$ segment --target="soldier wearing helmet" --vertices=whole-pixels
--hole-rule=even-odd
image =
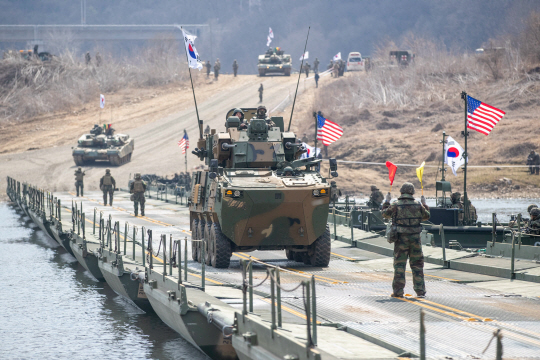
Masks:
[[[381,206],[382,203],[384,199],[384,195],[383,194],[376,186],[372,185],[371,188],[371,194],[368,202],[367,205],[374,209],[380,210]]]
[[[239,129],[242,130],[246,130],[248,125],[247,122],[244,122],[244,112],[239,108],[237,108],[233,110],[232,116],[236,116],[237,117],[240,119],[240,124]]]
[[[468,220],[471,222],[476,223],[476,222],[478,218],[476,209],[472,204],[470,200],[471,199],[467,199],[468,211]],[[461,203],[464,204],[465,204],[465,199],[463,195],[461,198]]]
[[[529,233],[537,235],[540,235],[540,209],[538,208],[532,208],[530,213],[531,217],[528,223],[528,227]]]
[[[236,77],[237,76],[238,66],[237,60],[235,59],[232,66],[233,68],[234,77]]]
[[[262,119],[266,120],[267,125],[271,128],[275,126],[275,123],[267,117],[267,110],[265,106],[263,105],[262,105],[257,108],[256,118],[258,119]]]
[[[538,208],[538,205],[534,204],[532,204],[528,206],[527,211],[529,214],[530,215],[533,208]]]
[[[461,209],[458,213],[458,219],[459,225],[463,225],[464,215],[463,211],[464,207],[463,204],[460,199],[461,199],[461,194],[458,192],[453,192],[450,197],[452,204],[451,208]]]
[[[78,198],[80,192],[80,196],[84,196],[83,193],[84,184],[83,182],[85,174],[85,172],[83,172],[81,167],[79,167],[78,170],[75,171],[75,183],[77,195]]]
[[[259,96],[259,100],[260,98],[259,102],[261,103],[263,100],[263,91],[264,91],[262,83],[261,82],[259,89],[258,88]]]
[[[109,196],[109,205],[112,206],[113,200],[113,194],[116,187],[116,183],[110,172],[110,169],[106,169],[106,173],[105,174],[100,180],[100,188],[103,192],[103,202],[106,207],[107,203],[107,193]]]
[[[423,270],[424,264],[424,259],[420,240],[421,222],[429,219],[430,215],[429,208],[425,202],[425,198],[421,196],[421,203],[415,201],[414,196],[415,191],[413,183],[405,182],[400,189],[401,195],[396,202],[390,204],[387,200],[384,204],[382,214],[383,218],[390,219],[397,227],[397,239],[394,245],[394,277],[392,285],[393,289],[392,297],[403,297],[405,284],[405,270],[408,257],[413,276],[413,287],[418,297],[424,297],[426,292],[425,287]]]
[[[131,200],[134,202],[134,212],[135,216],[138,216],[138,206],[140,203],[141,215],[145,217],[145,193],[147,185],[141,178],[141,173],[135,173],[135,179],[130,185]]]

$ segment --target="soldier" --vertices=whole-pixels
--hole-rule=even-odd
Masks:
[[[468,215],[469,221],[476,223],[477,219],[478,218],[476,209],[472,204],[470,200],[471,199],[467,199],[468,211]],[[464,196],[461,197],[461,201],[464,205],[465,201]]]
[[[97,52],[95,56],[96,60],[96,66],[99,67],[101,65],[102,61],[102,60],[101,56],[99,52]]]
[[[109,194],[109,205],[112,206],[113,202],[113,195],[116,185],[115,179],[111,176],[110,171],[110,169],[106,169],[106,173],[105,174],[100,180],[100,188],[103,192],[103,199],[105,207],[107,204],[107,194]]]
[[[244,122],[244,114],[242,110],[238,108],[237,108],[233,110],[233,112],[232,116],[237,116],[240,120],[240,124],[239,129],[242,130],[246,130],[248,125],[247,122]]]
[[[80,192],[80,196],[84,196],[83,191],[84,186],[83,179],[84,181],[85,172],[83,172],[81,167],[79,167],[78,170],[76,170],[74,174],[75,176],[75,183],[77,195],[78,198]]]
[[[538,205],[534,204],[532,204],[528,206],[527,211],[529,214],[530,215],[533,208],[538,208]]]
[[[344,74],[345,68],[345,64],[344,60],[339,60],[339,76],[343,76]]]
[[[207,74],[207,78],[209,78],[210,73],[211,69],[211,65],[209,60],[208,59],[205,65]]]
[[[531,211],[531,217],[528,223],[528,227],[529,233],[537,235],[540,235],[540,209],[538,208],[533,208]]]
[[[87,66],[90,65],[91,61],[91,57],[89,52],[88,51],[85,55],[85,62]]]
[[[106,136],[113,136],[115,131],[115,129],[111,127],[108,127],[105,133]]]
[[[217,58],[214,67],[214,74],[215,80],[218,80],[219,73],[221,65],[219,59],[220,58]]]
[[[371,186],[371,194],[369,200],[367,204],[369,206],[373,209],[377,209],[379,210],[384,199],[384,196],[382,192],[375,186]]]
[[[131,183],[130,188],[130,193],[134,195],[132,195],[132,199],[134,202],[134,212],[135,216],[138,216],[138,206],[140,203],[141,216],[145,216],[144,208],[145,202],[145,195],[144,195],[147,186],[145,182],[141,178],[141,174],[136,172],[135,176],[135,180]]]
[[[413,287],[418,297],[425,297],[426,292],[425,287],[423,270],[424,264],[424,259],[420,240],[421,222],[430,218],[429,208],[425,202],[424,196],[421,197],[421,203],[415,201],[413,196],[415,192],[414,184],[405,182],[400,189],[401,195],[396,202],[390,204],[388,200],[384,203],[383,208],[382,216],[387,219],[391,219],[397,226],[397,240],[394,245],[394,277],[392,285],[393,289],[392,297],[403,297],[405,282],[405,270],[408,257],[413,276]]]
[[[463,225],[464,215],[463,211],[464,207],[462,202],[460,200],[462,195],[458,192],[453,192],[450,197],[452,204],[451,208],[461,209],[458,213],[458,223],[459,225]]]
[[[306,75],[306,79],[309,76],[310,66],[308,62],[306,60],[306,63],[304,65],[304,71]]]
[[[335,78],[337,78],[339,74],[339,66],[338,62],[335,62],[333,65],[333,71],[332,76]]]
[[[234,77],[236,77],[237,76],[238,66],[237,60],[235,59],[232,66],[233,68]]]
[[[93,128],[90,131],[91,134],[97,135],[101,135],[103,132],[103,128],[97,124],[95,124]]]
[[[210,132],[211,130],[209,125],[208,124],[204,131],[205,136],[206,135],[210,134]]]
[[[306,133],[304,133],[302,139],[300,140],[304,143],[308,143],[309,140]]]
[[[328,66],[327,65],[327,70],[333,69],[334,65],[332,60],[330,60],[330,62]]]
[[[318,68],[320,63],[318,59],[319,58],[316,58],[313,64],[313,68],[314,72],[318,73],[319,69]]]
[[[314,77],[316,84],[316,88],[318,88],[318,82],[320,77],[318,73],[316,72],[315,71],[315,75]]]
[[[527,161],[527,165],[529,165],[530,174],[533,175],[536,173],[536,175],[539,175],[540,169],[540,155],[533,150],[532,149],[530,153],[528,156]]]
[[[267,110],[265,106],[263,105],[262,105],[257,108],[257,119],[265,119],[268,126],[271,128],[275,126],[275,123],[271,120],[267,118],[266,113],[267,115]]]
[[[259,89],[258,89],[260,102],[264,101],[263,100],[263,85],[261,82]]]

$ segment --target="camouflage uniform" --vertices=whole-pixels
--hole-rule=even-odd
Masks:
[[[218,79],[219,73],[221,66],[219,59],[217,59],[214,66],[214,76],[217,81]]]
[[[309,76],[310,66],[308,62],[306,60],[306,63],[304,65],[304,71],[306,75],[306,79]]]
[[[373,209],[380,209],[382,203],[384,199],[384,196],[382,192],[375,186],[371,186],[371,194],[369,200],[367,204],[369,206]]]
[[[116,184],[115,179],[111,176],[110,171],[109,169],[106,169],[106,173],[100,180],[100,188],[103,192],[103,200],[105,207],[107,204],[107,194],[109,194],[109,205],[112,206],[113,200],[113,195]]]
[[[318,73],[317,72],[319,71],[319,66],[320,62],[319,62],[318,58],[316,58],[313,64],[314,70],[313,68],[314,72]]]
[[[145,217],[145,195],[144,195],[147,186],[145,182],[141,178],[141,173],[136,173],[135,176],[135,180],[131,183],[130,187],[130,191],[133,195],[134,207],[134,212],[135,216],[138,216],[138,205],[140,204],[141,211],[141,215]]]
[[[424,296],[425,292],[424,273],[423,275],[424,259],[420,239],[420,233],[422,229],[420,225],[421,221],[428,220],[430,216],[428,205],[423,205],[413,199],[414,185],[410,183],[404,183],[401,189],[401,195],[396,202],[390,205],[387,201],[383,206],[382,216],[387,219],[394,219],[397,225],[398,239],[394,245],[394,277],[392,285],[393,289],[393,296],[402,297],[406,281],[405,274],[406,263],[408,257],[413,276],[413,287],[418,296]]]
[[[237,60],[235,59],[233,63],[233,69],[234,77],[236,77],[237,76],[238,66]]]
[[[84,196],[83,191],[84,186],[83,179],[84,181],[85,172],[82,171],[81,167],[80,166],[76,172],[75,170],[75,183],[77,195],[78,198],[80,192],[80,196]]]
[[[211,69],[211,66],[210,61],[207,61],[205,65],[206,66],[207,78],[209,77]]]
[[[477,214],[476,209],[472,204],[470,200],[471,199],[467,199],[468,209],[468,220],[471,222],[477,223],[476,222],[478,218]],[[465,201],[464,196],[462,196],[461,199],[461,203],[463,203],[464,205]]]
[[[460,209],[462,211],[459,211],[458,216],[458,223],[459,225],[463,225],[464,215],[463,211],[464,207],[462,202],[460,200],[462,195],[458,192],[453,192],[450,197],[452,204],[452,208]]]
[[[527,225],[529,230],[529,233],[537,235],[540,235],[540,209],[534,207],[531,211],[531,217]]]
[[[258,102],[262,102],[263,100],[263,86],[261,83],[260,86],[258,90],[259,94],[259,97],[260,101]]]
[[[257,113],[256,118],[258,119],[262,119],[266,120],[266,124],[267,124],[269,128],[275,127],[276,126],[274,122],[268,118],[267,117],[267,110],[265,106],[262,105],[257,108]]]
[[[527,159],[527,165],[529,165],[530,174],[534,174],[539,175],[540,169],[540,155],[533,150],[532,150],[528,156]]]

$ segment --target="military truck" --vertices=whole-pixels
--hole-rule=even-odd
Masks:
[[[415,56],[411,51],[407,51],[400,50],[396,51],[390,51],[389,55],[389,59],[390,65],[394,65],[407,66],[413,62],[415,57]]]
[[[283,53],[285,52],[278,47],[274,48],[269,48],[264,55],[259,55],[258,60],[258,68],[259,76],[264,76],[268,74],[282,74],[286,76],[290,76],[292,68],[291,55]]]
[[[89,134],[84,134],[79,138],[77,146],[73,148],[72,154],[76,165],[80,166],[97,161],[108,161],[113,166],[120,166],[130,161],[134,148],[134,139],[125,134],[114,134],[114,129],[110,128],[103,129],[96,124]]]
[[[217,133],[214,129],[202,139],[202,122],[199,123],[201,137],[193,153],[206,163],[205,170],[193,172],[190,203],[190,225],[193,240],[204,240],[192,242],[192,255],[194,260],[219,268],[228,268],[233,251],[247,252],[255,250],[285,250],[288,259],[323,267],[329,265],[331,246],[329,228],[327,224],[329,201],[337,190],[335,182],[331,183],[315,169],[321,160],[313,157],[298,159],[305,151],[293,132],[285,131],[283,117],[271,117],[273,124],[268,125],[265,119],[254,118],[256,109],[244,108],[245,120],[249,121],[246,130],[242,129],[240,119],[232,115],[233,109],[227,113],[224,132]],[[335,159],[331,159],[331,177],[337,176],[337,167]]]

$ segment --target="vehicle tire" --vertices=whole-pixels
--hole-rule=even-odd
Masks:
[[[213,247],[211,243],[211,234],[213,227],[213,223],[208,223],[205,227],[204,241],[203,246],[205,246],[205,261],[206,265],[211,265],[212,253],[212,247]]]
[[[197,231],[199,239],[197,240],[203,240],[204,238],[204,230],[206,223],[204,220],[199,220],[199,225],[198,223]],[[197,261],[202,264],[202,241],[198,241],[197,244]]]
[[[304,264],[307,265],[311,265],[311,260],[309,255],[306,251],[306,253],[301,253],[303,254],[302,259]]]
[[[303,262],[303,253],[301,252],[293,252],[293,258],[295,262]]]
[[[331,243],[329,226],[327,225],[324,233],[311,245],[308,252],[309,259],[312,266],[319,267],[327,267],[329,263],[330,259],[331,251]]]
[[[215,268],[228,268],[230,264],[230,259],[232,255],[232,251],[231,242],[222,232],[220,226],[216,223],[212,223],[210,228],[209,237],[209,252],[211,255],[211,265]]]
[[[193,219],[192,222],[192,232],[191,236],[192,242],[191,241],[192,249],[192,258],[195,262],[196,261],[198,260],[198,256],[197,247],[198,242],[192,240],[198,240],[198,224],[199,220],[197,219]]]
[[[294,260],[294,252],[291,250],[285,250],[286,256],[288,260]]]

